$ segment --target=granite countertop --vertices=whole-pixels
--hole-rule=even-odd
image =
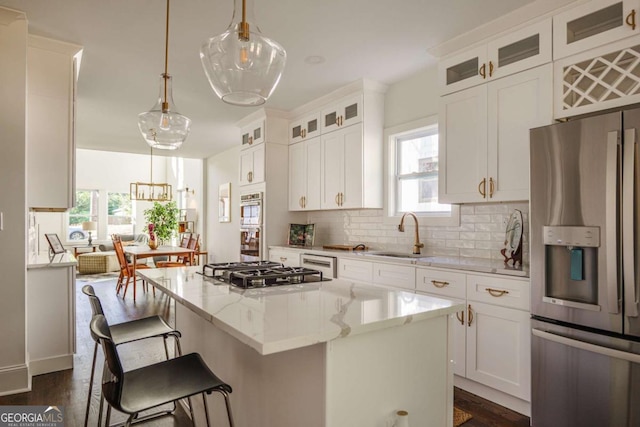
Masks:
[[[529,277],[529,273],[528,266],[519,266],[515,268],[510,265],[506,265],[502,260],[492,260],[481,258],[428,256],[403,258],[379,255],[375,252],[384,252],[379,250],[371,251],[351,251],[331,250],[320,247],[312,247],[306,248],[283,246],[271,246],[274,248],[299,251],[301,253],[307,253],[319,255],[325,255],[337,257],[389,263],[403,265],[411,265],[429,267],[433,267],[484,273],[488,273],[524,277]]]
[[[75,266],[77,265],[77,261],[73,254],[67,252],[60,254],[58,254],[50,258],[48,252],[30,253],[27,260],[27,269],[40,268],[53,268]]]
[[[373,331],[446,315],[461,310],[463,306],[448,300],[421,295],[396,289],[357,283],[347,280],[335,279],[330,281],[314,282],[258,289],[242,289],[200,275],[201,267],[172,268],[140,270],[136,273],[186,307],[263,355],[270,354]]]

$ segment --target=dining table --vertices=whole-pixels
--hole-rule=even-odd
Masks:
[[[124,253],[130,256],[132,260],[133,272],[133,300],[136,301],[137,263],[139,259],[154,257],[176,256],[189,257],[190,261],[190,265],[194,265],[195,250],[179,246],[175,246],[165,245],[159,246],[155,249],[151,249],[148,245],[131,245],[123,247]]]

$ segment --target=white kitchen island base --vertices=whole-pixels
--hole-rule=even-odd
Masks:
[[[363,334],[268,355],[262,355],[181,305],[176,303],[176,326],[183,334],[182,342],[183,352],[199,352],[212,370],[233,388],[231,399],[235,422],[238,427],[260,426],[265,427],[343,427],[356,426],[391,427],[394,413],[400,409],[408,410],[412,425],[441,427],[452,425],[453,402],[451,370],[447,361],[447,316]],[[207,398],[213,420],[220,420],[218,425],[224,425],[225,410],[222,398],[214,395]],[[195,399],[197,423],[205,423],[200,399]]]
[[[395,411],[408,410],[410,426],[443,427],[452,425],[453,403],[453,377],[451,361],[450,315],[461,307],[450,301],[342,280],[243,291],[206,280],[188,268],[142,270],[138,273],[159,289],[175,298],[176,328],[181,331],[183,353],[199,352],[216,375],[232,386],[231,404],[237,427],[392,427]],[[227,425],[223,399],[215,394],[206,398],[214,425]],[[202,399],[193,399],[198,423],[203,422]]]

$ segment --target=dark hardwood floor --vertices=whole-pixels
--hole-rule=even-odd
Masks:
[[[78,280],[76,288],[76,353],[74,357],[74,369],[36,376],[33,379],[31,392],[23,393],[0,397],[0,405],[53,405],[64,406],[66,426],[82,426],[84,422],[85,410],[94,344],[90,336],[88,327],[91,312],[87,298],[81,291],[82,286],[90,282]],[[115,280],[105,280],[91,283],[102,302],[108,321],[113,324],[141,317],[157,314],[162,316],[172,324],[172,301],[161,292],[144,294],[138,287],[137,301],[135,305],[129,294],[126,300],[115,296]],[[454,396],[456,406],[472,414],[473,418],[465,423],[462,427],[529,427],[529,418],[467,392],[456,388]],[[123,345],[119,349],[125,370],[131,369],[164,359],[162,340],[158,339]],[[145,424],[161,427],[190,426],[191,422],[185,412],[179,409],[174,416],[161,418]],[[96,425],[99,401],[99,389],[94,385],[89,425]],[[96,376],[100,377],[103,358],[99,348]],[[113,411],[112,423],[125,420],[123,415]]]

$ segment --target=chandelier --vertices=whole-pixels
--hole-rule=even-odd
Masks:
[[[247,7],[247,1],[251,2],[254,0],[234,0],[234,11],[231,22],[226,31],[205,41],[200,49],[200,57],[205,73],[214,92],[226,103],[242,106],[256,106],[265,103],[276,87],[281,77],[286,61],[286,52],[280,44],[262,35],[260,30],[254,22],[252,4]]]
[[[147,112],[139,114],[138,119],[138,127],[144,138],[149,145],[154,148],[169,150],[174,150],[180,147],[187,137],[189,133],[191,120],[185,116],[177,112],[172,95],[172,79],[168,72],[169,15],[169,0],[167,0],[166,7],[165,60],[164,72],[160,77],[160,90],[158,99],[155,105]]]
[[[153,147],[151,147],[150,175],[150,182],[136,182],[130,183],[130,200],[167,202],[172,200],[172,185],[165,183],[153,183]]]

